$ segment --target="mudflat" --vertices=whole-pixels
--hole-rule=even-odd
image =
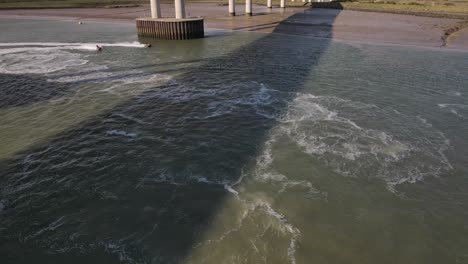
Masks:
[[[359,42],[422,46],[427,47],[439,47],[468,50],[468,28],[459,26],[465,22],[459,19],[438,18],[396,14],[301,7],[287,8],[283,10],[277,7],[270,9],[260,5],[253,5],[254,16],[250,17],[244,16],[244,5],[236,5],[236,16],[231,18],[228,14],[228,8],[225,4],[215,3],[186,3],[186,12],[189,17],[205,17],[205,27],[210,28],[233,30],[253,31],[269,33],[275,28],[275,32],[281,33]],[[137,7],[111,8],[73,8],[41,9],[22,9],[0,10],[0,16],[27,18],[62,19],[83,21],[90,20],[121,21],[119,22],[133,23],[133,19],[150,16],[149,4]],[[174,12],[172,4],[162,4],[162,15],[169,18]],[[281,22],[281,29],[276,28]]]

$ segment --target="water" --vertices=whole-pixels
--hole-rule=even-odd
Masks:
[[[0,263],[417,263],[468,263],[468,86],[468,53],[435,49],[357,44],[275,34],[210,32],[207,39],[181,42],[157,41],[150,50],[137,42],[133,25],[121,24],[10,20],[1,19],[0,29]],[[100,54],[94,50],[95,43],[105,48]]]

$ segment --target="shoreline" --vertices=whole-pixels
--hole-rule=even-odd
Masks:
[[[254,5],[255,16],[249,17],[243,15],[243,5],[236,6],[239,15],[235,17],[227,17],[227,7],[221,6],[217,3],[199,3],[187,2],[187,8],[189,16],[200,16],[205,18],[205,29],[215,29],[231,31],[245,31],[271,33],[281,22],[282,26],[281,34],[286,34],[317,38],[330,39],[343,42],[350,42],[364,44],[376,44],[433,48],[448,50],[468,51],[468,22],[459,19],[445,18],[438,18],[375,12],[331,9],[327,8],[287,8],[284,12],[277,7],[272,10],[260,5]],[[94,22],[120,23],[131,24],[137,18],[147,16],[149,6],[141,6],[139,7],[104,8],[68,8],[0,10],[0,19],[35,19]],[[168,4],[162,4],[163,15],[173,14],[173,7]],[[302,13],[293,20],[289,20],[291,15]],[[332,28],[331,32],[323,27]],[[332,21],[330,17],[337,17]]]
[[[315,8],[332,9],[346,10],[366,12],[381,13],[385,13],[401,15],[406,15],[427,17],[440,18],[455,19],[468,20],[468,14],[465,13],[447,12],[431,11],[427,10],[419,11],[399,9],[394,9],[384,8],[376,6],[377,7],[352,6],[362,4],[365,2],[313,2],[311,7]],[[373,3],[376,5],[378,3]]]

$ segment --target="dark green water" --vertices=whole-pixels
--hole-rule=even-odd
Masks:
[[[0,263],[446,263],[468,263],[468,53],[436,49],[344,43],[278,34],[232,33],[210,31],[207,39],[181,42],[157,41],[150,50],[138,43],[133,25],[117,24],[14,20],[1,19],[0,29]],[[105,46],[101,53],[94,50],[96,43]]]

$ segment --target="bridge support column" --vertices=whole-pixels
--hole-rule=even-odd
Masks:
[[[136,20],[137,33],[140,41],[145,41],[142,43],[151,43],[150,39],[155,38],[173,40],[181,40],[199,38],[204,38],[204,23],[203,18],[185,18],[185,5],[184,0],[174,0],[175,10],[175,18],[161,18],[160,0],[150,0],[151,8],[151,18],[140,18]]]
[[[252,0],[246,0],[246,15],[248,16],[252,16]]]
[[[272,0],[267,0],[267,6],[268,8],[272,8]]]
[[[229,15],[231,16],[235,16],[235,0],[229,0]]]
[[[160,4],[160,0],[150,0],[151,10],[151,17],[154,18],[161,18],[161,11]]]
[[[285,8],[285,0],[281,0],[280,2],[280,6],[281,8]]]
[[[177,19],[181,19],[185,18],[185,1],[183,0],[175,0],[175,18]]]

